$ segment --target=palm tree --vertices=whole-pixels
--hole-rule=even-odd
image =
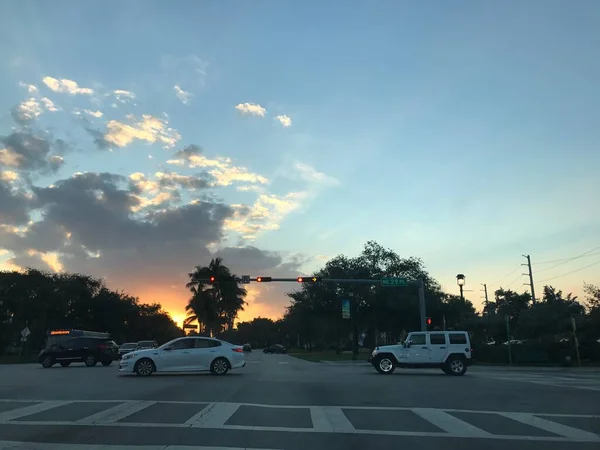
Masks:
[[[231,273],[230,269],[223,265],[221,258],[213,258],[208,266],[196,266],[194,271],[188,274],[191,280],[185,285],[192,292],[192,296],[186,308],[189,314],[186,323],[196,320],[203,323],[205,333],[212,335],[221,332],[225,325],[229,330],[233,327],[233,323],[239,311],[243,309],[245,303],[244,299],[248,293],[237,285],[236,276]],[[216,283],[206,282],[213,275],[216,279]]]

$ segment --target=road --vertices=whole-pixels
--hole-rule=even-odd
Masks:
[[[256,351],[248,355],[246,367],[220,378],[207,374],[157,375],[147,378],[117,375],[116,366],[88,368],[82,365],[44,369],[37,365],[0,365],[0,449],[12,448],[50,450],[121,450],[134,448],[140,450],[198,450],[212,448],[240,448],[302,450],[398,449],[402,446],[413,449],[505,449],[510,446],[511,450],[598,449],[600,445],[600,371],[550,371],[536,370],[512,371],[500,368],[474,367],[463,377],[450,377],[437,370],[399,370],[386,377],[365,364],[326,364],[306,362],[286,355],[267,355]]]

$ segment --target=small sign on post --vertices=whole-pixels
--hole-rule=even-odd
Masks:
[[[250,284],[250,276],[248,275],[243,275],[241,278],[241,283],[244,284]]]
[[[381,279],[381,286],[407,286],[407,280],[406,278],[386,277]]]
[[[342,300],[342,318],[345,319],[349,319],[351,316],[350,300]]]

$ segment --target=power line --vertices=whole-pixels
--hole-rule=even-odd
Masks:
[[[508,277],[513,274],[522,267],[520,266],[522,265],[518,265],[517,267],[503,277],[497,281],[491,284],[497,285],[496,284],[502,283],[501,282],[503,281]]]
[[[537,273],[552,269],[558,267],[567,263],[574,260],[587,256],[591,253],[599,249],[600,249],[600,245],[599,247],[594,248],[574,257],[568,258],[567,258],[561,262],[546,268],[538,270],[535,272]]]
[[[511,282],[506,286],[507,290],[511,286],[523,276],[521,273],[520,275]],[[519,267],[520,269],[520,266]]]
[[[565,276],[584,270],[595,265],[600,264],[600,260],[588,265],[572,271],[561,275],[559,275],[552,277],[539,281],[539,283],[545,282],[548,281]]]
[[[560,258],[562,259],[549,260],[547,261],[537,262],[533,265],[535,266],[543,264],[557,263],[558,262],[569,261],[573,259],[574,258]],[[600,255],[600,252],[596,252],[594,253],[587,254],[583,256],[580,257],[589,257],[593,256]],[[545,270],[547,269],[543,269],[541,270]]]

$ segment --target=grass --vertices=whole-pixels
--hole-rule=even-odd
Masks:
[[[303,350],[294,350],[287,353],[291,356],[308,361],[314,362],[329,361],[352,361],[352,356],[351,352],[344,352],[337,355],[335,350],[316,351],[310,352]],[[358,361],[363,361],[363,362],[367,360],[368,354],[361,353],[356,357]]]

